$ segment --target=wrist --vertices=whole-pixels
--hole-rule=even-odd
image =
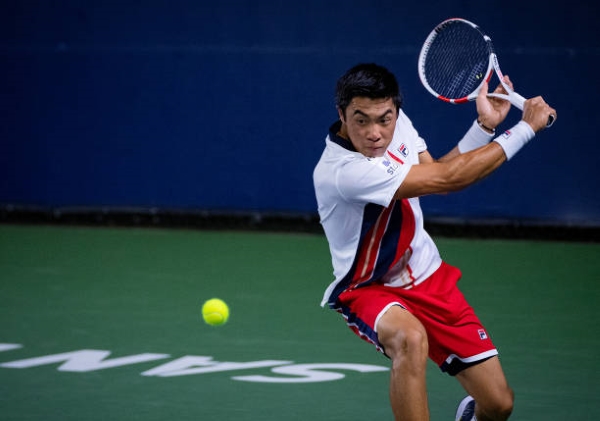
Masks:
[[[494,140],[496,142],[502,147],[508,160],[509,160],[526,144],[535,136],[535,133],[529,124],[524,121],[520,121],[519,123],[508,130]]]
[[[464,136],[458,143],[458,149],[460,153],[465,153],[483,146],[487,145],[491,141],[494,134],[486,132],[485,130],[481,128],[477,120],[473,122],[470,128]]]
[[[489,125],[485,125],[481,120],[480,118],[476,118],[478,119],[476,120],[479,127],[487,133],[490,134],[495,134],[495,128],[489,127]]]

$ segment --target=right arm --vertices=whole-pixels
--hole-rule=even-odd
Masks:
[[[501,146],[496,142],[492,142],[487,145],[478,149],[462,154],[457,154],[452,158],[441,161],[435,161],[413,165],[395,195],[396,199],[415,197],[431,194],[447,193],[460,190],[484,178],[506,161],[506,156]]]
[[[486,145],[462,154],[456,146],[440,160],[435,161],[426,150],[420,156],[420,164],[412,166],[407,175],[395,194],[396,199],[415,197],[431,194],[441,194],[457,191],[475,183],[489,175],[507,160],[507,149],[509,159],[522,146],[528,141],[516,136],[505,138],[501,136],[494,141]],[[548,106],[540,96],[526,101],[521,122],[525,123],[529,126],[526,130],[531,130],[535,133],[545,128],[549,114],[556,116],[555,110]],[[514,147],[518,142],[522,142],[518,147]],[[517,131],[516,125],[512,130]]]

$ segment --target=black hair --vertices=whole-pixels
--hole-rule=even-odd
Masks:
[[[335,100],[337,107],[345,114],[346,109],[354,97],[366,97],[372,99],[384,99],[391,98],[398,111],[401,107],[402,103],[402,98],[396,78],[387,68],[373,63],[361,63],[351,68],[342,76],[337,81]]]

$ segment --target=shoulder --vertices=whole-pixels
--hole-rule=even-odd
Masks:
[[[414,127],[411,119],[406,115],[402,109],[401,108],[398,112],[398,117],[396,123],[396,130],[416,131]]]

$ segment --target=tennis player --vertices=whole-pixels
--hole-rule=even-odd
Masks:
[[[512,157],[546,125],[549,115],[557,113],[539,96],[526,101],[521,120],[508,131],[496,137],[495,129],[506,117],[511,105],[507,101],[487,97],[488,85],[484,85],[476,101],[477,116],[464,136],[451,151],[437,161],[432,158],[425,143],[401,108],[401,96],[395,76],[385,68],[375,64],[360,64],[348,70],[337,82],[336,103],[339,119],[330,127],[324,150],[313,175],[320,219],[329,243],[335,279],[325,291],[322,303],[342,314],[348,326],[361,338],[371,343],[391,360],[390,401],[395,420],[429,420],[425,372],[428,355],[444,372],[457,378],[468,395],[459,405],[455,420],[506,420],[513,410],[513,393],[507,382],[490,336],[457,286],[461,271],[443,261],[434,242],[425,230],[418,197],[460,190],[484,178]],[[499,85],[495,92],[505,92]],[[510,78],[504,79],[512,89]]]

